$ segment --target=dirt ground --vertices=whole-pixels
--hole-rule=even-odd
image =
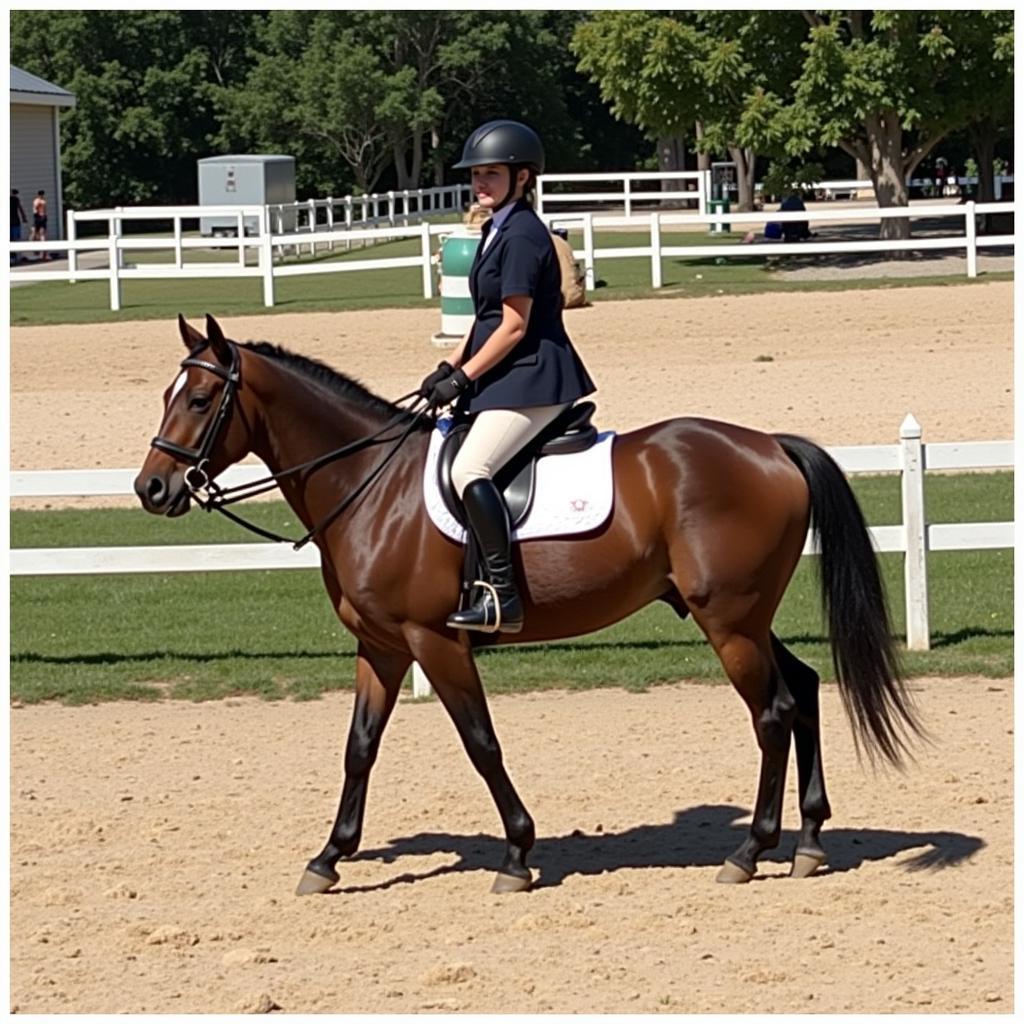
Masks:
[[[373,775],[361,859],[341,865],[341,886],[326,897],[293,897],[303,865],[322,845],[336,810],[341,752],[352,701],[347,693],[304,704],[230,700],[221,703],[17,708],[12,713],[12,1002],[19,1012],[233,1012],[278,1006],[289,1012],[1010,1012],[1012,1008],[1012,683],[927,679],[914,682],[936,742],[905,775],[861,769],[833,686],[823,690],[825,767],[834,816],[823,837],[833,863],[818,878],[785,878],[799,818],[791,779],[780,851],[746,887],[716,885],[717,866],[738,844],[754,794],[758,759],[746,711],[730,687],[677,684],[638,695],[616,690],[496,697],[491,708],[511,775],[537,823],[536,888],[526,895],[492,896],[488,889],[501,857],[498,816],[437,701],[400,703]]]
[[[512,777],[538,825],[534,892],[501,898],[488,893],[501,853],[498,816],[436,701],[399,704],[371,784],[363,850],[327,897],[293,897],[302,866],[321,846],[335,812],[351,695],[335,694],[314,702],[13,707],[11,714],[11,1001],[17,1012],[767,1012],[1012,1012],[1012,681],[971,679],[914,681],[934,742],[904,774],[860,767],[834,687],[823,690],[824,765],[834,814],[824,838],[831,865],[806,882],[785,878],[798,818],[791,778],[781,847],[749,886],[716,886],[714,876],[749,821],[757,773],[756,745],[742,704],[729,688],[679,683],[639,695],[616,690],[495,697],[492,711]],[[1000,283],[967,287],[606,304],[568,313],[569,327],[599,384],[599,422],[619,430],[687,411],[810,436],[827,445],[895,442],[905,412],[915,413],[930,441],[1001,439],[1012,436],[1011,353],[1012,285]],[[12,468],[136,467],[159,422],[160,396],[182,354],[172,322],[18,329],[12,337]],[[428,344],[439,318],[429,310],[229,319],[229,335],[277,341],[350,372],[386,396],[407,392],[441,355]]]

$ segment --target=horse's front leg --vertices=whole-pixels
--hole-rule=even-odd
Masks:
[[[423,630],[410,640],[410,645],[439,698],[451,717],[472,764],[484,779],[495,802],[505,830],[507,842],[506,856],[491,888],[494,893],[519,892],[529,888],[533,877],[526,865],[526,858],[535,841],[534,823],[514,787],[504,766],[501,749],[491,719],[471,649],[465,642]]]
[[[345,754],[343,787],[338,813],[326,845],[320,853],[309,862],[297,888],[297,896],[325,892],[340,879],[334,866],[339,858],[354,855],[360,843],[370,770],[375,762],[382,734],[398,697],[403,679],[411,663],[411,656],[390,652],[371,651],[361,641],[358,650],[355,701]]]

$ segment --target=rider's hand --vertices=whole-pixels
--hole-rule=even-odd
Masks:
[[[429,397],[435,385],[448,377],[454,372],[454,368],[446,361],[442,361],[437,368],[424,378],[418,392],[421,397],[425,398]]]
[[[459,369],[434,385],[428,397],[428,408],[438,408],[449,405],[470,386],[470,380],[463,370]]]

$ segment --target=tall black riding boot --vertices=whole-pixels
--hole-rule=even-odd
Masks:
[[[511,558],[511,531],[508,513],[502,496],[492,480],[482,478],[471,481],[465,488],[462,498],[469,524],[480,549],[486,580],[475,585],[480,596],[470,607],[452,614],[447,621],[449,627],[486,632],[518,633],[523,626],[523,610],[516,586]]]

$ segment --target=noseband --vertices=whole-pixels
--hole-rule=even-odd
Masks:
[[[198,447],[187,448],[159,435],[152,439],[151,446],[192,465],[185,475],[185,482],[193,493],[207,487],[210,482],[206,470],[214,446],[227,420],[240,383],[240,358],[236,347],[230,344],[231,364],[228,369],[214,363],[194,357],[187,357],[180,365],[183,370],[192,366],[210,372],[225,382],[217,412],[210,420]]]

